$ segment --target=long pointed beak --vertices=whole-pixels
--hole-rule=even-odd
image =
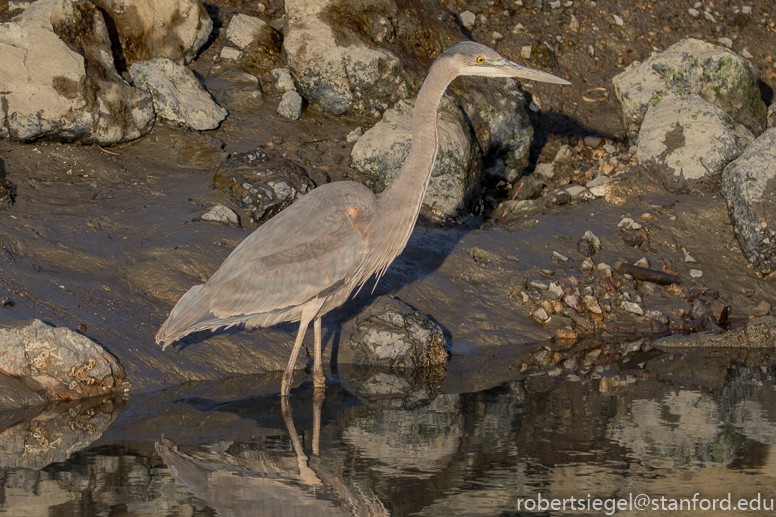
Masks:
[[[493,66],[502,71],[504,76],[511,77],[516,77],[548,83],[564,85],[570,85],[570,82],[556,76],[512,62],[506,59],[493,60]]]

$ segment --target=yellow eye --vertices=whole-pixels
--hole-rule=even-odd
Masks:
[[[481,64],[485,62],[485,58],[481,56],[476,59],[477,63]]]

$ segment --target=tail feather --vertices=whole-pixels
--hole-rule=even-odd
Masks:
[[[156,335],[156,344],[163,344],[163,348],[192,332],[202,328],[202,323],[215,318],[210,309],[210,291],[203,285],[196,285],[184,294],[172,310],[169,316]]]

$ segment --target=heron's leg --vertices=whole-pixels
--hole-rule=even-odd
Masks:
[[[289,395],[291,385],[293,381],[293,373],[296,361],[310,320],[308,319],[304,319],[304,314],[300,322],[299,328],[288,363],[282,377],[281,386],[281,395],[284,397]]]
[[[313,428],[312,451],[314,456],[319,456],[320,429],[321,425],[321,410],[324,397],[324,390],[316,388],[313,395]]]
[[[321,323],[321,318],[317,316],[314,320],[314,351],[313,380],[315,388],[325,388],[325,376],[322,367],[322,346]]]
[[[285,396],[281,398],[281,407],[282,415],[288,431],[297,460],[300,473],[300,477],[303,482],[312,485],[318,485],[322,483],[313,470],[308,465],[308,459],[304,452],[293,422],[292,410],[289,398]]]

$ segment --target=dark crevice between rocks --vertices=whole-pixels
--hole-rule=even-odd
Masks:
[[[124,54],[115,22],[108,12],[105,9],[97,7],[98,11],[103,15],[111,45],[111,51],[113,55],[115,68],[121,76],[131,84],[133,84],[128,73],[128,68],[125,55]]]

